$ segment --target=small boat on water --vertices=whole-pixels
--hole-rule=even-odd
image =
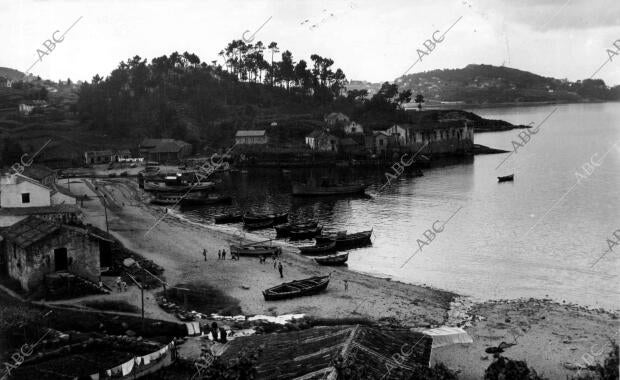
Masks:
[[[330,235],[324,235],[315,237],[317,244],[324,243],[331,241],[335,241],[335,249],[339,250],[342,249],[357,248],[372,244],[371,240],[372,230],[349,234],[345,232],[340,232],[336,234]]]
[[[265,220],[267,221],[253,222],[249,222],[245,221],[244,224],[244,228],[251,230],[265,229],[273,226],[274,223],[273,220]]]
[[[290,231],[289,232],[289,237],[294,240],[307,239],[312,238],[320,234],[322,230],[323,226],[319,226],[312,228],[294,229]]]
[[[498,176],[498,182],[501,182],[514,181],[514,174],[509,174],[511,175],[502,176]]]
[[[272,256],[274,255],[279,256],[281,252],[281,248],[277,247],[261,245],[230,245],[230,251],[240,256],[250,256],[259,257],[263,255],[268,256]]]
[[[183,195],[181,194],[162,194],[157,196],[150,201],[150,203],[158,205],[174,205],[179,204]]]
[[[214,216],[214,220],[215,224],[237,223],[243,221],[243,215],[240,213],[228,213],[226,214],[219,214]]]
[[[299,247],[300,252],[305,255],[323,255],[330,252],[334,251],[336,247],[336,240],[331,240],[327,242],[316,243],[314,246],[309,246]]]
[[[288,212],[267,214],[257,214],[248,212],[243,215],[243,221],[247,223],[254,223],[270,221],[274,223],[284,223],[288,222]]]
[[[315,221],[308,222],[297,224],[288,223],[274,226],[277,236],[282,237],[289,236],[291,231],[295,230],[299,230],[312,228],[316,228],[319,224]]]
[[[169,185],[165,183],[148,181],[144,181],[144,191],[155,192],[177,193],[186,192],[196,192],[208,190],[215,186],[215,182],[207,182],[191,184],[175,185]]]
[[[347,184],[335,183],[327,178],[322,178],[319,184],[312,180],[307,183],[294,182],[292,185],[292,195],[297,196],[325,196],[334,195],[357,194],[363,194],[368,185],[357,183],[351,183]]]
[[[269,301],[274,300],[279,300],[304,296],[316,294],[326,289],[329,283],[330,276],[318,276],[300,280],[298,280],[281,284],[263,291],[264,298]]]
[[[322,256],[314,258],[315,261],[320,265],[332,266],[343,265],[347,262],[348,258],[348,252],[344,252],[346,253],[333,254],[335,255]]]

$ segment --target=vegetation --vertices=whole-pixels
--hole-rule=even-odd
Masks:
[[[545,380],[545,378],[539,376],[534,369],[528,367],[525,361],[513,360],[499,355],[486,370],[484,380],[501,380],[505,379],[522,380]]]

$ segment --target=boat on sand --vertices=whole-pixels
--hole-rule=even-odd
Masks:
[[[318,276],[316,277],[311,277],[306,279],[289,282],[281,284],[263,291],[264,298],[269,301],[274,300],[279,300],[304,296],[316,294],[326,289],[329,283],[330,276]]]

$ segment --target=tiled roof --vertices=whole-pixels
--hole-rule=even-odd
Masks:
[[[0,216],[13,216],[36,215],[53,214],[64,213],[69,214],[73,213],[77,214],[80,212],[77,206],[72,204],[61,204],[57,205],[48,206],[32,207],[13,207],[9,208],[5,207],[0,209]]]
[[[261,137],[265,135],[267,131],[263,130],[238,130],[236,133],[236,137]]]
[[[3,237],[7,240],[13,242],[22,247],[26,248],[61,229],[61,225],[34,216],[30,216],[3,230],[2,233]]]
[[[264,334],[238,338],[228,343],[228,347],[221,357],[225,362],[236,357],[240,351],[253,351],[262,346],[256,367],[258,379],[295,379],[303,376],[307,379],[322,378],[333,370],[332,359],[339,355],[345,359],[355,357],[357,363],[366,364],[377,378],[392,379],[393,375],[386,373],[388,371],[387,362],[393,368],[400,367],[401,370],[412,372],[412,367],[416,365],[429,366],[432,338],[421,333],[413,332],[407,329],[386,329],[356,325],[354,326],[341,326],[319,327],[287,333]],[[394,362],[393,355],[402,352],[411,354],[401,358],[399,362]]]

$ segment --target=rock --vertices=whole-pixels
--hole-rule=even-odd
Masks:
[[[123,264],[125,267],[129,267],[133,266],[136,262],[131,258],[127,258],[123,260]]]

